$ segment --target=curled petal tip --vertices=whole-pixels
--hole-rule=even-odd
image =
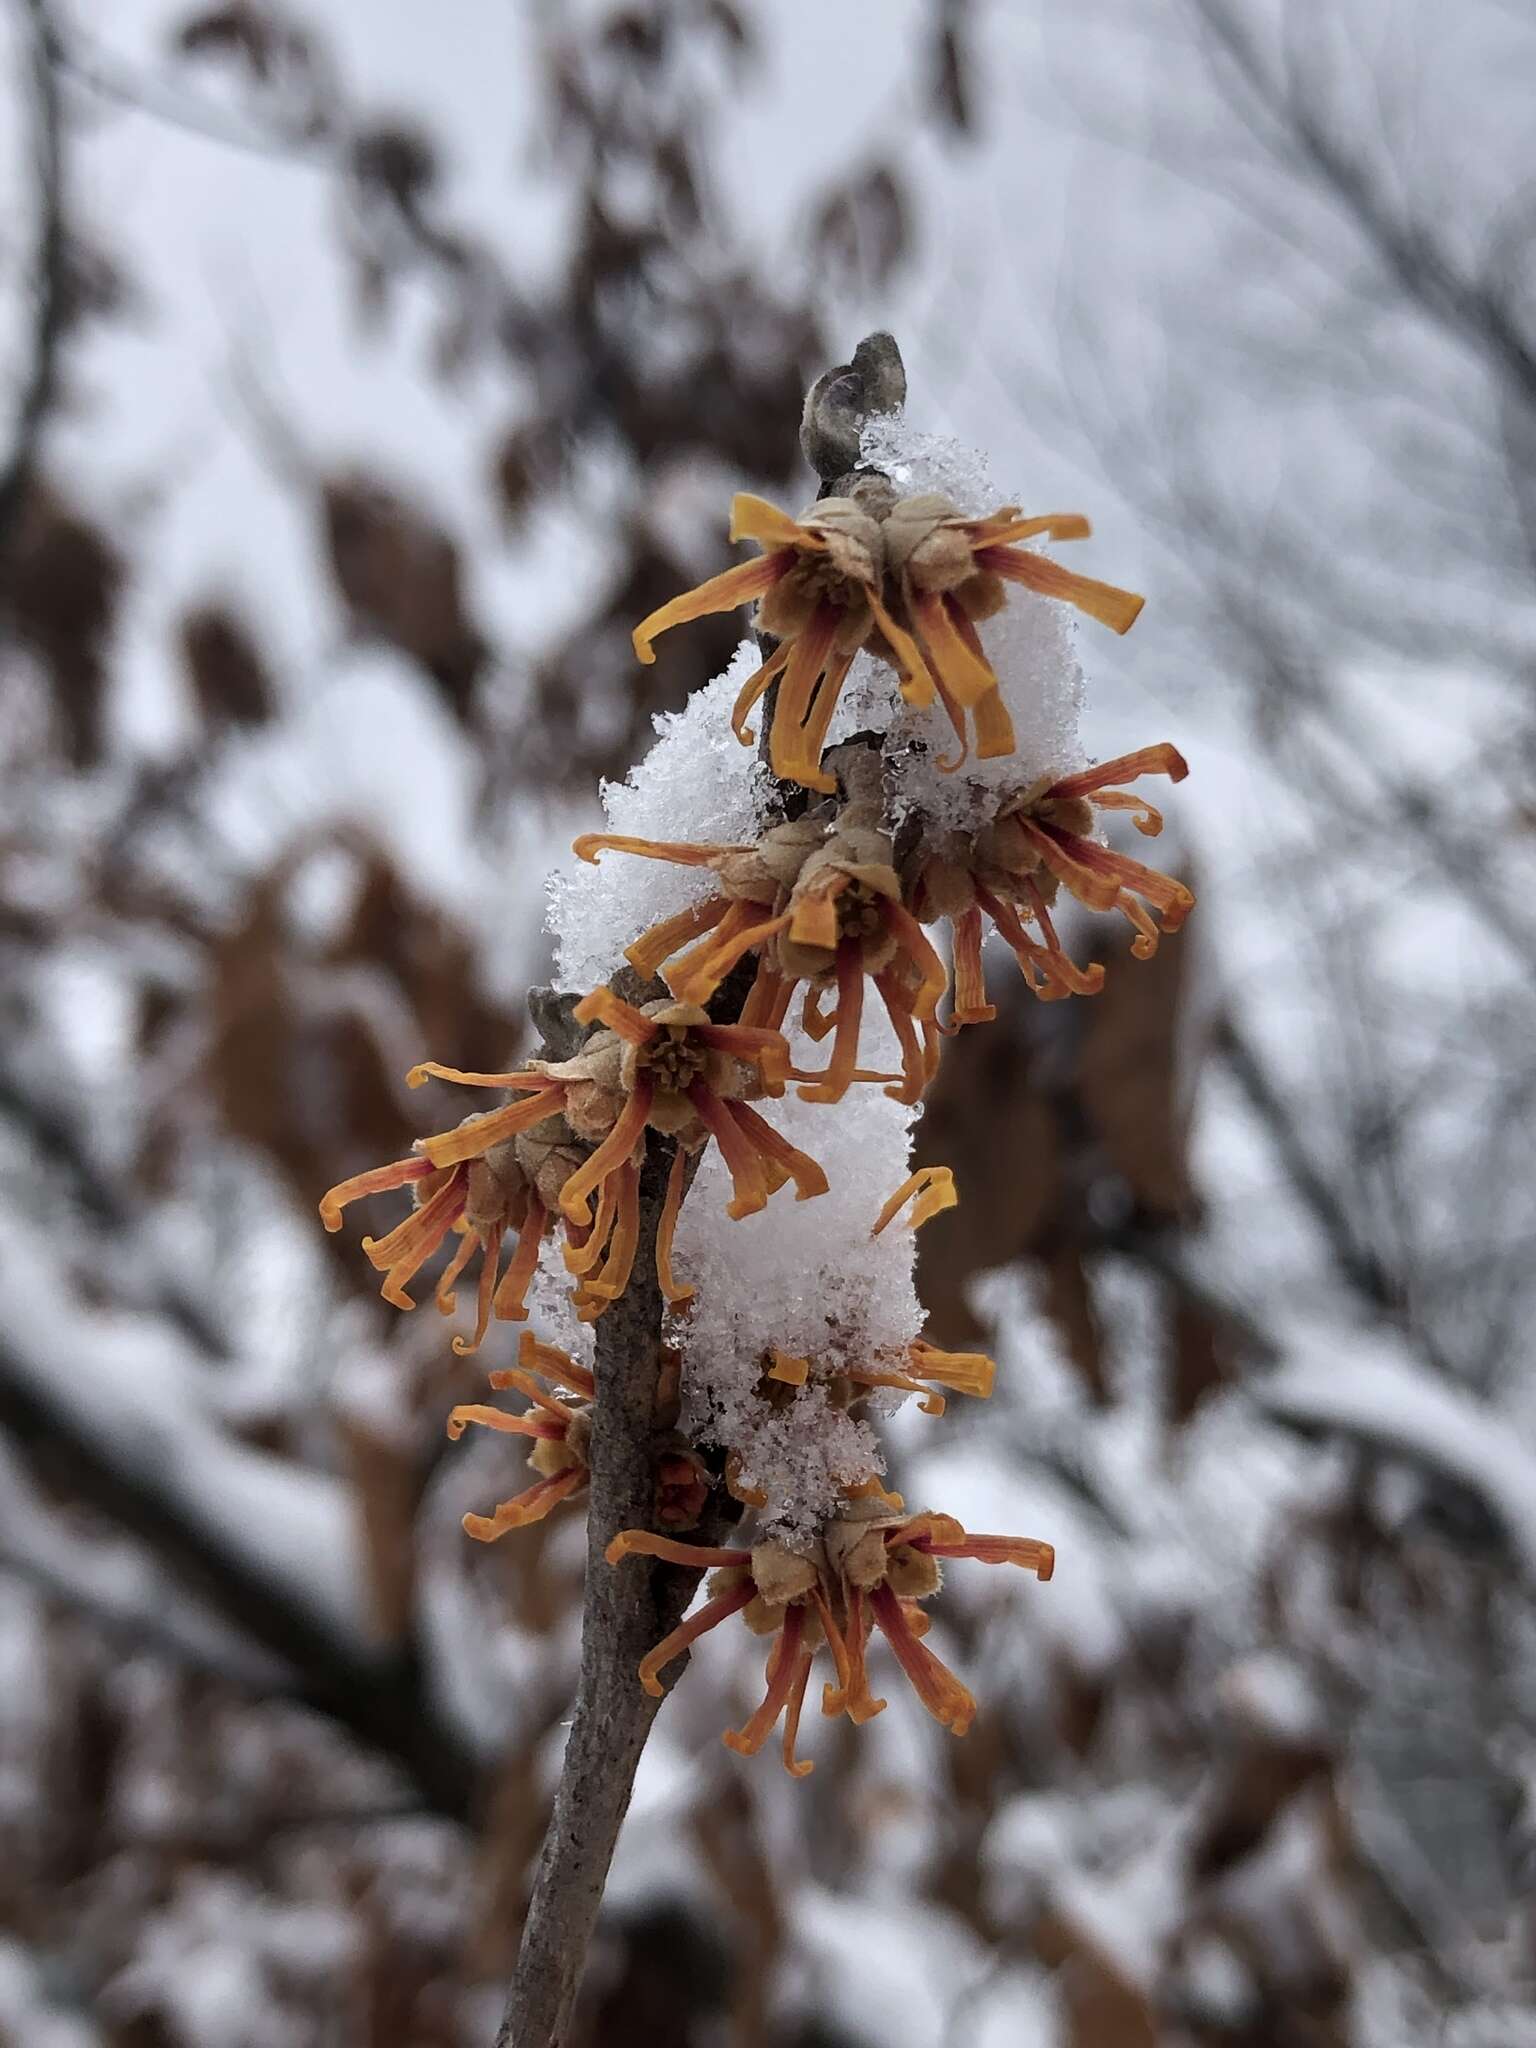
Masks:
[[[887,1702],[884,1698],[866,1697],[863,1701],[850,1703],[847,1708],[849,1716],[856,1724],[862,1726],[886,1710]]]

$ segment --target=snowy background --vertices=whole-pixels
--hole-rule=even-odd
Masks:
[[[235,0],[7,0],[0,31],[0,2041],[22,2048],[478,2048],[492,2037],[574,1682],[581,1545],[573,1513],[479,1550],[458,1519],[513,1489],[496,1441],[444,1442],[443,1415],[483,1384],[431,1310],[393,1316],[354,1244],[319,1232],[318,1193],[458,1111],[404,1090],[414,1059],[497,1067],[527,1041],[520,998],[553,971],[543,878],[688,694],[728,667],[737,622],[701,623],[640,670],[629,626],[724,561],[731,490],[809,498],[794,438],[805,383],[879,324],[905,351],[911,428],[983,449],[1002,500],[1093,517],[1071,563],[1150,597],[1128,642],[1082,627],[1087,758],[1172,739],[1190,760],[1161,847],[1201,904],[1150,964],[1114,955],[1101,997],[1040,1008],[989,961],[1000,1018],[956,1047],[915,1132],[920,1156],[954,1166],[964,1206],[925,1231],[919,1285],[938,1340],[996,1349],[997,1396],[889,1426],[892,1474],[908,1498],[1057,1546],[1050,1586],[957,1568],[934,1629],[983,1706],[961,1744],[900,1698],[871,1726],[808,1728],[808,1786],[720,1747],[761,1678],[748,1640],[712,1636],[658,1722],[616,1868],[583,2041],[732,2048],[1519,2048],[1536,2037],[1530,1914],[1536,1762],[1536,782],[1536,238],[1528,115],[1536,35],[1521,5],[1279,0],[582,0]]]

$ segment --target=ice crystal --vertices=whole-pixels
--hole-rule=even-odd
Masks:
[[[693,693],[684,709],[656,717],[657,742],[623,783],[604,782],[601,793],[609,830],[622,835],[664,840],[751,842],[765,821],[772,782],[753,751],[743,746],[730,731],[730,710],[739,689],[761,658],[755,642],[743,641],[725,674]],[[595,867],[568,855],[551,877],[548,925],[557,938],[557,974],[561,987],[584,991],[606,981],[624,965],[623,948],[654,922],[678,912],[709,892],[713,880],[707,872],[607,853]]]
[[[759,1215],[735,1221],[726,1214],[729,1179],[713,1150],[703,1161],[677,1230],[676,1267],[698,1290],[683,1336],[685,1425],[700,1435],[730,1446],[770,1498],[764,1520],[787,1529],[810,1526],[835,1506],[841,1485],[882,1469],[871,1432],[803,1391],[782,1411],[768,1411],[756,1394],[765,1356],[772,1348],[828,1367],[899,1354],[919,1333],[923,1321],[914,1286],[912,1236],[903,1219],[874,1239],[870,1231],[883,1203],[910,1171],[910,1129],[917,1113],[868,1085],[853,1090],[833,1112],[789,1094],[763,1111],[791,1142],[822,1158],[831,1184],[826,1194],[799,1205],[782,1193]],[[893,1036],[866,1026],[863,1058],[885,1066],[897,1057]],[[790,1036],[796,1066],[816,1066],[823,1054],[797,1033]]]
[[[1084,681],[1077,653],[1078,620],[1069,605],[1010,585],[1006,608],[978,629],[1018,737],[1015,754],[988,762],[971,759],[952,774],[937,765],[956,754],[955,735],[941,706],[919,712],[901,702],[891,668],[866,654],[855,660],[833,728],[833,740],[867,728],[886,729],[889,795],[895,820],[914,814],[940,827],[971,829],[991,818],[1001,793],[1018,790],[1048,771],[1060,773],[1083,764],[1079,731]],[[941,492],[964,514],[983,517],[1011,501],[993,485],[984,457],[955,440],[916,432],[899,412],[871,420],[862,439],[862,460],[886,473],[902,496]]]

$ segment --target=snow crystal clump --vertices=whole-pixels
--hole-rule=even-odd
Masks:
[[[1023,788],[1044,773],[1064,773],[1083,764],[1079,728],[1083,699],[1083,675],[1077,655],[1077,621],[1069,605],[1010,584],[1005,609],[977,629],[1016,730],[1016,752],[1006,759],[970,760],[954,774],[943,773],[938,762],[954,758],[958,743],[941,704],[922,712],[902,703],[891,668],[862,653],[851,670],[831,733],[832,742],[871,726],[888,730],[888,785],[894,822],[914,814],[938,827],[970,831],[991,820],[1001,795]],[[986,516],[1008,501],[992,483],[984,457],[956,440],[915,432],[900,412],[870,420],[862,437],[861,460],[885,473],[902,496],[940,492],[966,516]]]
[[[579,1319],[572,1295],[571,1274],[565,1269],[557,1237],[541,1246],[540,1258],[526,1296],[529,1316],[526,1327],[534,1331],[540,1340],[555,1345],[576,1363],[591,1369],[595,1351],[594,1326]]]
[[[753,750],[741,744],[730,729],[730,711],[741,686],[762,659],[754,641],[743,641],[725,674],[693,693],[682,711],[657,715],[658,740],[623,784],[604,782],[601,793],[608,829],[618,834],[662,840],[751,842],[760,835],[773,785]],[[551,877],[548,927],[557,937],[557,977],[562,988],[586,990],[605,982],[624,965],[623,950],[651,925],[682,910],[710,892],[713,879],[709,872],[611,851],[594,866],[568,855]]]
[[[885,1467],[872,1426],[831,1405],[825,1388],[807,1384],[781,1412],[759,1402],[752,1403],[752,1419],[742,1429],[733,1424],[728,1447],[736,1453],[738,1484],[767,1496],[768,1506],[760,1512],[760,1528],[791,1547],[812,1542],[827,1516],[840,1502],[842,1489],[884,1472]],[[717,1441],[716,1433],[708,1429],[699,1432],[702,1441]]]
[[[683,1334],[684,1427],[739,1452],[744,1476],[770,1495],[764,1523],[787,1532],[812,1528],[838,1505],[839,1486],[883,1469],[871,1430],[829,1406],[808,1386],[782,1410],[770,1410],[756,1395],[765,1354],[773,1348],[816,1365],[867,1362],[899,1353],[920,1333],[923,1318],[914,1287],[912,1233],[904,1217],[871,1238],[880,1208],[910,1172],[910,1132],[918,1112],[869,1085],[846,1096],[834,1115],[792,1093],[759,1109],[790,1142],[823,1161],[830,1184],[828,1193],[797,1204],[784,1189],[757,1216],[730,1219],[730,1178],[715,1148],[707,1150],[679,1222],[674,1265],[698,1291]],[[892,1072],[900,1057],[888,1025],[867,1017],[861,1059]],[[790,1032],[792,1059],[803,1070],[822,1065],[825,1050]]]
[[[886,475],[901,497],[937,492],[951,501],[963,516],[985,516],[1005,502],[992,478],[985,455],[955,438],[919,432],[910,425],[903,410],[872,417],[865,426],[861,442],[861,461]]]

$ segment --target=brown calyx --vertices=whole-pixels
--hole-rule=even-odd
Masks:
[[[573,1469],[585,1470],[588,1466],[591,1431],[591,1411],[588,1405],[572,1409],[571,1420],[561,1437],[539,1437],[534,1440],[527,1459],[528,1466],[543,1478],[553,1478]]]
[[[482,1236],[494,1230],[517,1227],[526,1212],[532,1184],[518,1160],[516,1138],[501,1143],[482,1156],[468,1162],[463,1222]]]
[[[868,590],[880,588],[885,564],[881,525],[853,499],[831,498],[818,501],[797,523],[826,542],[825,547],[801,550],[794,566],[760,600],[757,617],[758,628],[781,639],[794,638],[808,626],[822,604],[831,604],[840,614],[836,643],[839,652],[849,652],[867,637],[873,622]]]
[[[886,1583],[901,1598],[924,1599],[939,1591],[942,1575],[939,1561],[907,1544],[890,1544],[888,1533],[911,1522],[911,1516],[886,1512],[877,1497],[865,1502],[851,1502],[843,1514],[825,1526],[821,1538],[830,1565],[848,1584],[866,1592]]]
[[[558,1210],[560,1195],[567,1181],[584,1163],[588,1153],[564,1116],[556,1114],[546,1119],[529,1131],[520,1134],[512,1141],[518,1164],[546,1209],[552,1213]]]

